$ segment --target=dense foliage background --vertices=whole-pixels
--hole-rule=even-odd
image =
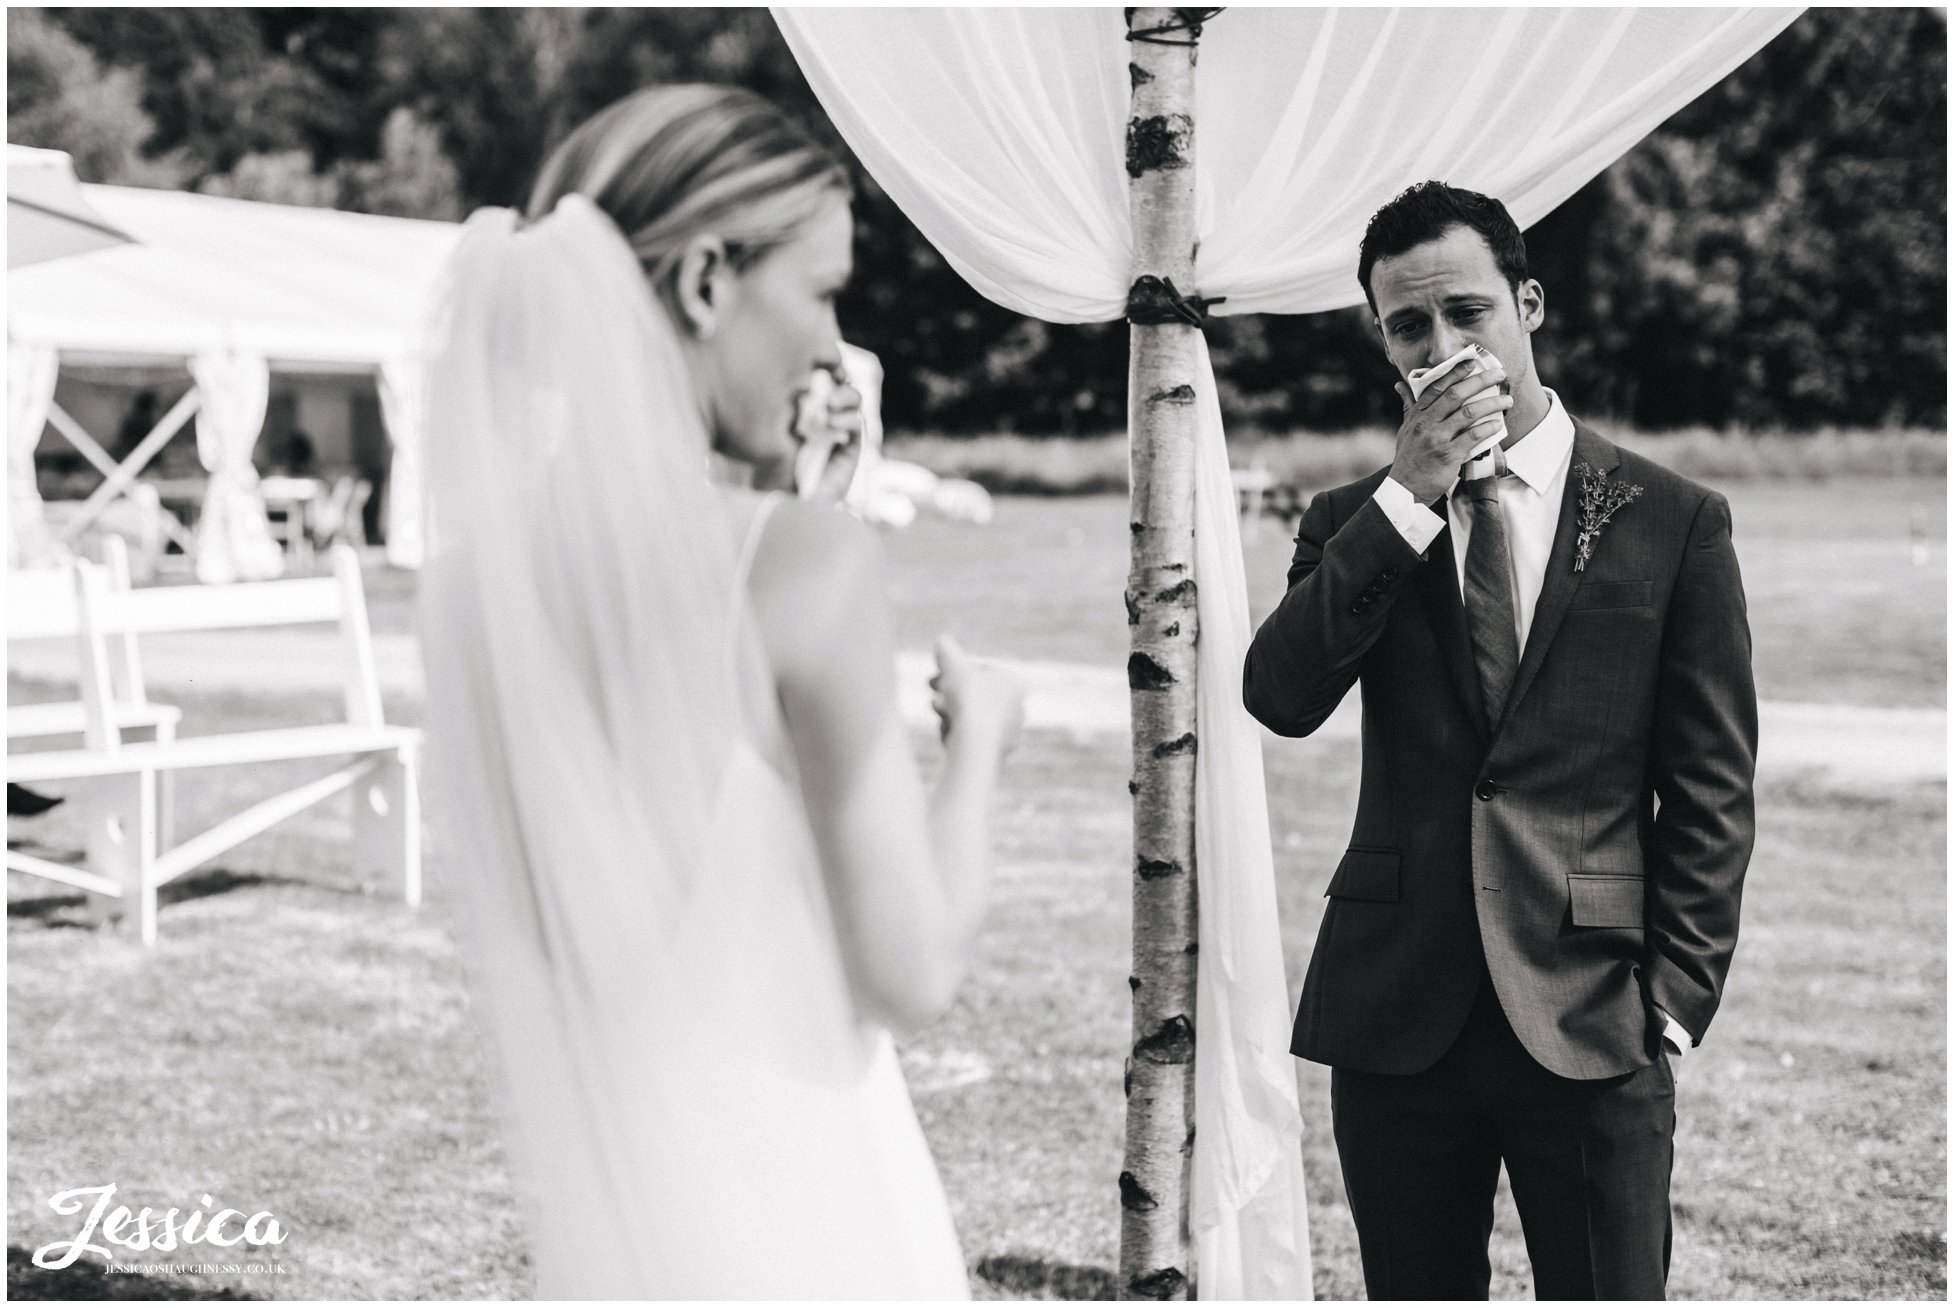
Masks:
[[[1579,411],[1644,426],[1945,426],[1946,22],[1944,9],[1815,9],[1535,227],[1527,239],[1553,315],[1537,346],[1544,373]],[[764,9],[10,9],[8,13],[8,140],[72,151],[84,179],[433,218],[458,218],[477,205],[518,203],[544,152],[582,117],[634,88],[667,80],[732,80],[774,98],[847,156]],[[859,167],[858,279],[842,309],[849,337],[881,354],[890,371],[885,406],[890,425],[909,430],[1092,433],[1124,425],[1126,331],[1120,323],[1061,328],[1016,316],[973,293]],[[1393,417],[1396,403],[1363,310],[1221,320],[1210,330],[1225,409],[1239,427],[1337,429]]]

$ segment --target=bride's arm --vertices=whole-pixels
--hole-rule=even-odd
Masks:
[[[1017,699],[994,671],[966,666],[943,691],[953,711],[942,772],[934,792],[926,798],[898,707],[894,671],[894,626],[884,582],[880,544],[873,530],[830,508],[787,502],[773,516],[763,536],[753,575],[754,600],[776,676],[848,968],[858,997],[876,1017],[901,1034],[926,1024],[946,1010],[967,967],[989,890],[989,811],[999,759],[1016,729]]]

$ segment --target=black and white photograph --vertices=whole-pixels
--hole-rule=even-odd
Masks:
[[[1947,19],[1945,7],[781,7],[9,8],[7,15],[7,1297],[18,1300],[1943,1300],[1947,1299]]]

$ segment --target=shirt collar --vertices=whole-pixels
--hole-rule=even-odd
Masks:
[[[1543,388],[1549,402],[1548,411],[1536,426],[1505,451],[1508,468],[1536,492],[1545,493],[1552,489],[1552,482],[1566,463],[1574,442],[1575,432],[1572,420],[1552,390]],[[1490,452],[1468,465],[1467,478],[1478,473],[1477,464],[1492,457]]]

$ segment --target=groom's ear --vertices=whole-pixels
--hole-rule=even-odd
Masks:
[[[687,244],[676,269],[674,292],[683,323],[695,340],[709,340],[717,329],[726,298],[724,282],[730,271],[724,242],[716,235],[702,234],[691,239]]]
[[[1515,301],[1522,328],[1529,333],[1536,331],[1545,320],[1545,290],[1537,280],[1528,279],[1515,288]]]

